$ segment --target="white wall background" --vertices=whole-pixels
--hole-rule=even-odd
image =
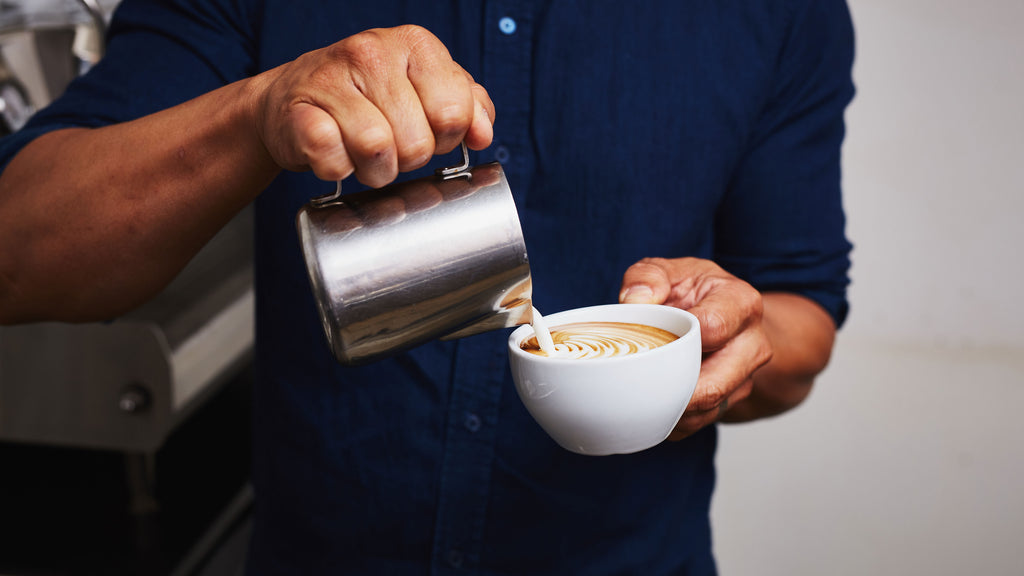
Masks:
[[[720,570],[723,575],[1024,575],[1024,301],[1017,295],[1024,286],[1024,0],[849,0],[859,41],[855,73],[859,94],[849,111],[844,176],[849,233],[855,244],[851,317],[841,333],[832,362],[807,403],[777,419],[722,428],[718,486],[712,513]]]

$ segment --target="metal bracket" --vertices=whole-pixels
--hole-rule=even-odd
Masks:
[[[461,165],[444,168],[439,168],[435,170],[435,174],[443,179],[448,179],[458,177],[471,177],[469,170],[469,157],[468,148],[463,140],[461,147],[463,157],[463,161]],[[340,200],[342,193],[342,181],[338,180],[334,193],[316,197],[311,199],[311,204],[315,207],[320,207],[334,202]]]

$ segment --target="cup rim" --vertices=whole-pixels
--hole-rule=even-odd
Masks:
[[[699,327],[699,322],[696,316],[686,310],[677,307],[660,304],[638,304],[616,303],[575,308],[544,316],[545,321],[551,326],[556,326],[560,315],[570,315],[603,309],[620,309],[624,306],[637,307],[642,307],[665,314],[674,314],[688,319],[691,324],[690,328],[686,333],[681,335],[677,334],[678,338],[664,345],[636,354],[609,357],[589,358],[584,360],[588,365],[635,361],[639,357],[672,353],[674,349],[697,337],[697,331],[692,328]],[[578,364],[582,359],[570,358],[559,358],[539,355],[526,352],[520,348],[520,342],[535,333],[532,324],[527,323],[514,330],[508,338],[508,346],[510,353],[524,360],[547,363],[556,365],[563,364]]]

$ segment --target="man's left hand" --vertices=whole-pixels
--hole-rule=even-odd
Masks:
[[[694,258],[665,259],[661,258],[646,258],[633,265],[625,272],[619,299],[624,303],[649,303],[669,305],[688,310],[698,318],[701,327],[702,347],[704,356],[696,389],[684,414],[669,437],[673,441],[682,439],[702,428],[721,419],[728,409],[748,397],[753,389],[753,374],[772,358],[772,348],[762,323],[763,305],[761,294],[749,284],[730,274],[711,261]]]

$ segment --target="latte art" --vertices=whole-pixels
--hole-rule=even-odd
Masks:
[[[554,354],[548,354],[541,350],[536,337],[531,337],[522,342],[520,346],[524,351],[543,356],[551,356],[559,358],[584,359],[630,355],[653,349],[678,339],[676,334],[663,329],[641,324],[616,322],[580,322],[553,327],[550,332],[554,347]]]

